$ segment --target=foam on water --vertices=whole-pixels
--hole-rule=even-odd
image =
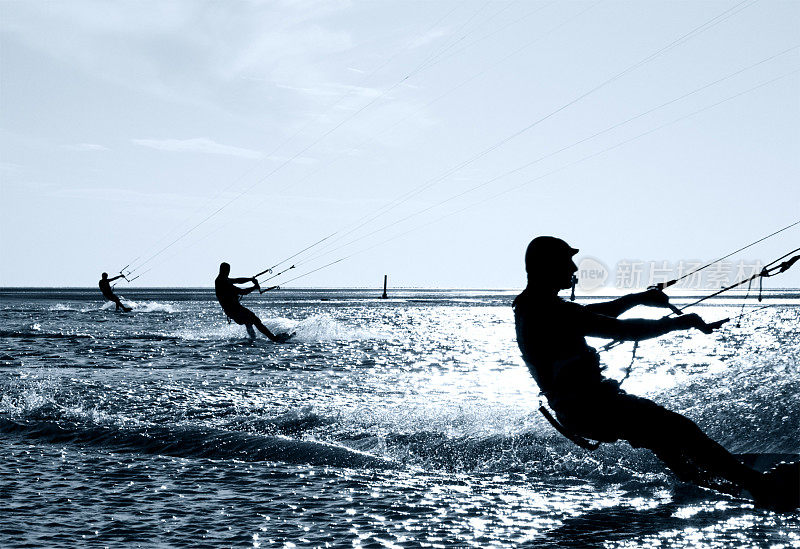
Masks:
[[[183,340],[192,341],[206,341],[221,340],[242,339],[248,337],[244,326],[241,326],[234,323],[221,323],[211,326],[207,326],[195,328],[187,328],[164,334],[168,336]]]
[[[116,306],[113,302],[107,301],[102,303],[93,303],[80,306],[76,304],[66,303],[57,303],[47,308],[51,312],[72,312],[87,313],[101,311],[112,311],[116,310]],[[133,308],[132,312],[143,313],[161,312],[168,313],[174,313],[179,310],[175,305],[153,301],[135,301],[121,297],[121,302],[127,306]]]
[[[376,339],[385,339],[389,336],[386,333],[368,328],[355,327],[335,319],[330,314],[318,314],[299,320],[277,317],[278,318],[262,317],[262,322],[273,333],[296,332],[290,343],[305,342],[340,341],[354,341]],[[168,334],[181,339],[196,341],[227,340],[249,338],[244,326],[232,323],[217,323],[213,325],[175,331]],[[256,331],[256,339],[262,339],[266,337]]]
[[[313,341],[353,341],[375,339],[385,339],[389,337],[385,332],[365,327],[356,327],[335,319],[329,314],[324,313],[310,316],[302,320],[297,321],[281,318],[264,319],[264,323],[272,332],[296,332],[294,340],[306,342]]]
[[[80,308],[69,304],[62,303],[58,303],[48,308],[48,310],[52,312],[72,311],[77,312],[86,312],[91,309],[84,308]]]
[[[127,306],[132,308],[134,313],[149,313],[156,312],[173,313],[178,310],[173,304],[161,303],[154,301],[134,301],[121,296],[120,297],[121,302]],[[103,306],[104,311],[115,307],[115,304],[108,302]]]

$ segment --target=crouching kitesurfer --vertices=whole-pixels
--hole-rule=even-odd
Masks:
[[[108,278],[108,273],[103,272],[98,284],[104,298],[109,301],[115,303],[117,311],[121,309],[125,312],[131,312],[131,308],[121,303],[120,298],[113,293],[110,283],[124,276],[125,275],[121,274],[112,278]]]
[[[628,295],[608,302],[582,305],[558,298],[558,291],[572,287],[577,268],[571,257],[579,251],[560,239],[548,236],[532,239],[526,251],[525,263],[528,279],[527,287],[513,303],[518,344],[525,362],[556,417],[542,407],[543,413],[560,432],[578,444],[589,449],[597,448],[588,439],[605,443],[626,440],[633,446],[650,449],[682,480],[736,494],[745,489],[760,505],[790,511],[798,506],[798,486],[785,486],[796,481],[797,464],[781,465],[767,473],[761,473],[745,465],[723,447],[705,434],[694,422],[647,399],[631,395],[621,389],[617,381],[604,377],[597,351],[586,343],[585,336],[637,341],[652,338],[674,331],[696,329],[709,334],[725,321],[708,324],[695,313],[657,320],[637,319],[617,319],[619,315],[637,305],[669,307],[668,298],[659,288]]]
[[[219,273],[215,281],[215,292],[219,303],[229,319],[240,325],[244,325],[250,337],[255,338],[254,326],[263,334],[273,341],[278,342],[285,342],[295,334],[284,333],[274,334],[269,330],[253,312],[241,305],[240,300],[242,296],[246,295],[259,288],[257,278],[229,278],[230,266],[227,262],[220,263]],[[238,284],[245,284],[252,281],[253,286],[245,289],[234,286]]]

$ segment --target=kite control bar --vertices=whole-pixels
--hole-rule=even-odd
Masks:
[[[672,285],[678,281],[676,279],[671,281],[662,283],[658,283],[648,287],[648,289],[658,290],[663,292],[663,289]],[[678,315],[682,315],[683,311],[679,308],[671,303],[667,302],[667,306],[674,314]]]
[[[274,279],[295,268],[295,264],[286,269],[265,279],[265,282]],[[270,273],[273,271],[270,269],[267,270],[254,276],[254,280],[259,276],[268,272]],[[263,290],[266,291],[268,290]]]
[[[272,273],[272,268],[269,268],[256,274],[253,278],[256,278],[265,274]]]
[[[259,286],[259,293],[262,294],[268,291],[281,289],[279,285],[274,285],[276,286],[272,286],[265,289],[261,289]]]
[[[252,277],[254,283],[260,294],[273,290],[281,289],[279,285],[275,285],[264,289],[261,288],[257,278],[265,274],[272,273],[274,269],[270,268],[259,273]],[[292,266],[276,274],[275,274],[264,280],[266,281],[271,280],[280,276],[290,270],[295,268],[295,265]]]
[[[136,277],[132,278],[129,279],[128,276],[132,274],[132,271],[128,270],[127,274],[125,271],[131,265],[129,264],[119,270],[119,273],[122,277],[125,280],[129,283],[135,280],[141,276],[142,275],[137,275]]]
[[[256,277],[252,278],[256,289],[257,288],[260,294],[262,294],[268,291],[280,289],[280,286],[276,285],[268,287],[264,289],[261,288]]]

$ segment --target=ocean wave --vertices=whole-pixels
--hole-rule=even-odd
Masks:
[[[559,435],[533,433],[451,438],[440,433],[420,432],[408,434],[391,434],[381,437],[367,435],[345,440],[346,445],[369,453],[389,456],[393,460],[418,469],[473,474],[523,474],[552,479],[578,478],[605,484],[622,484],[630,482],[670,485],[680,482],[650,450],[633,448],[626,443],[606,444],[592,452],[579,448]],[[797,453],[747,453],[736,455],[741,461],[763,472],[781,462],[796,462],[800,457]]]
[[[648,452],[620,445],[609,445],[594,453],[587,452],[556,435],[533,433],[502,435],[453,437],[437,432],[395,433],[378,436],[371,432],[336,433],[335,422],[315,413],[310,406],[272,418],[239,418],[221,427],[191,424],[157,425],[133,418],[106,414],[97,410],[56,404],[58,387],[41,387],[22,393],[16,401],[5,400],[2,407],[4,414],[0,416],[0,433],[51,444],[72,443],[99,447],[115,451],[223,460],[264,461],[339,467],[381,469],[404,467],[448,472],[533,474],[539,477],[581,477],[607,482],[623,482],[653,474],[666,475],[664,467]],[[321,426],[334,442],[321,442],[301,438],[306,434],[316,432]]]
[[[234,432],[195,426],[140,426],[129,428],[107,425],[82,424],[71,421],[24,420],[0,418],[0,433],[45,443],[58,444],[70,443],[98,447],[115,451],[163,455],[176,457],[253,462],[276,462],[350,468],[389,469],[399,467],[395,462],[331,443],[292,439],[288,437],[259,435],[243,432]]]
[[[317,413],[309,406],[274,417],[239,417],[221,426],[194,424],[160,424],[83,407],[57,404],[59,386],[52,380],[17,394],[15,398],[3,397],[0,408],[0,433],[51,444],[67,443],[94,446],[115,451],[222,460],[281,462],[292,464],[374,469],[401,468],[474,474],[529,474],[539,478],[578,478],[607,484],[632,482],[671,485],[677,481],[649,450],[632,448],[627,443],[605,444],[592,453],[581,449],[557,434],[538,430],[519,433],[454,437],[437,431],[377,434],[370,431],[340,432],[336,420]],[[763,471],[781,461],[796,461],[799,455],[790,453],[752,453],[740,456],[747,463]],[[326,442],[306,438],[309,433],[325,433]]]
[[[499,435],[452,438],[437,432],[419,432],[407,434],[389,434],[377,440],[363,439],[360,444],[356,441],[348,441],[348,445],[372,451],[371,445],[376,444],[391,458],[427,470],[442,470],[450,472],[487,473],[509,473],[532,474],[538,477],[577,477],[607,482],[622,482],[648,475],[665,475],[666,471],[663,465],[648,451],[634,449],[626,445],[607,445],[592,453],[579,448],[558,435],[543,434],[534,432],[514,435]]]
[[[91,339],[96,339],[94,335],[82,333],[58,332],[47,332],[36,329],[34,324],[34,328],[27,330],[0,330],[0,337],[7,338],[31,338],[54,339],[66,339],[70,340]]]
[[[289,436],[299,436],[307,432],[326,426],[335,424],[335,420],[324,416],[315,412],[312,406],[306,406],[298,410],[294,410],[273,418],[245,416],[236,418],[225,425],[226,429],[250,431],[262,434],[277,434]]]

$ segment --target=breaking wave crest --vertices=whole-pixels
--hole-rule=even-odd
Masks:
[[[300,321],[294,321],[286,319],[273,319],[265,321],[265,325],[273,331],[296,331],[295,339],[299,341],[349,341],[373,339],[384,339],[388,335],[369,328],[352,326],[334,319],[330,314],[324,313],[310,316]]]
[[[0,418],[0,432],[42,442],[57,444],[68,443],[100,447],[116,451],[173,456],[178,457],[226,460],[281,462],[285,463],[354,468],[386,469],[397,467],[390,461],[338,445],[320,442],[294,439],[281,436],[269,436],[195,426],[150,426],[134,428],[127,428],[110,425],[84,425],[70,421],[23,421]]]
[[[373,431],[349,430],[339,417],[328,417],[307,406],[272,417],[258,415],[236,417],[223,424],[209,425],[197,422],[159,423],[104,412],[78,404],[62,405],[56,402],[66,398],[55,380],[43,380],[40,384],[11,392],[0,399],[0,434],[38,443],[79,445],[108,451],[202,459],[266,462],[380,470],[406,468],[428,471],[461,472],[480,474],[512,473],[552,479],[579,478],[607,485],[625,483],[667,486],[676,482],[664,467],[649,451],[631,448],[626,444],[604,445],[596,452],[586,452],[553,432],[538,429],[512,434],[488,434],[457,436],[436,431],[390,432],[378,435]],[[754,454],[745,458],[764,469],[781,460],[798,459],[794,454]]]

